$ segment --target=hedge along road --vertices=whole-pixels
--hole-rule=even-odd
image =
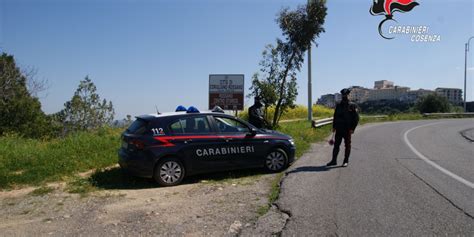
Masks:
[[[281,233],[285,235],[351,235],[355,236],[392,235],[461,235],[474,236],[474,189],[471,185],[474,181],[474,144],[459,133],[474,127],[474,119],[455,119],[453,120],[398,122],[368,125],[357,129],[353,137],[353,147],[349,167],[343,168],[339,166],[332,168],[324,167],[330,159],[332,147],[324,143],[313,144],[311,151],[303,156],[288,172],[282,183],[280,196],[276,203],[280,211],[290,214]],[[266,226],[264,217],[257,226]],[[337,161],[341,164],[343,148]]]

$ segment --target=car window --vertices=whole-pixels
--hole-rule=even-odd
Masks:
[[[183,120],[179,120],[175,122],[170,125],[170,131],[174,134],[182,134],[184,133],[184,129],[181,122]]]
[[[141,119],[137,119],[127,128],[127,132],[131,134],[141,135],[142,134],[145,132],[147,126],[147,122],[145,120]]]
[[[197,134],[204,133],[209,133],[210,131],[210,127],[206,117],[190,117],[188,118],[184,118],[174,122],[170,125],[170,130],[171,130],[173,134],[182,134],[199,133]]]
[[[229,118],[221,117],[214,117],[216,121],[219,131],[225,133],[248,133],[249,131],[249,127],[237,120]]]

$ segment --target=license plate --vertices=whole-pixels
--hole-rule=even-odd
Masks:
[[[128,147],[128,143],[124,141],[122,141],[122,147],[125,149],[129,148]]]

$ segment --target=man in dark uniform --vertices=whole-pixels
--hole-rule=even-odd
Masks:
[[[333,132],[335,132],[335,139],[333,151],[332,160],[326,166],[332,166],[337,165],[337,158],[342,140],[344,137],[345,147],[345,152],[343,164],[344,168],[348,165],[351,147],[351,137],[359,121],[359,117],[356,104],[349,101],[348,96],[351,90],[347,89],[343,89],[341,92],[342,98],[341,102],[337,104],[334,114],[333,121]]]
[[[248,109],[249,119],[249,123],[250,123],[256,127],[259,128],[263,128],[266,122],[263,116],[263,111],[262,109],[263,105],[259,96],[256,96],[254,99],[254,105],[253,105]]]

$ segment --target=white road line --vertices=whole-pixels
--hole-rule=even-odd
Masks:
[[[415,127],[410,129],[404,133],[404,140],[408,147],[421,159],[435,168],[439,170],[445,174],[458,181],[473,189],[474,189],[474,183],[468,181],[461,177],[442,167],[429,159],[422,154],[417,150],[413,146],[408,139],[408,134],[414,130],[420,128],[442,123],[443,122],[437,122],[435,123],[427,124]]]

